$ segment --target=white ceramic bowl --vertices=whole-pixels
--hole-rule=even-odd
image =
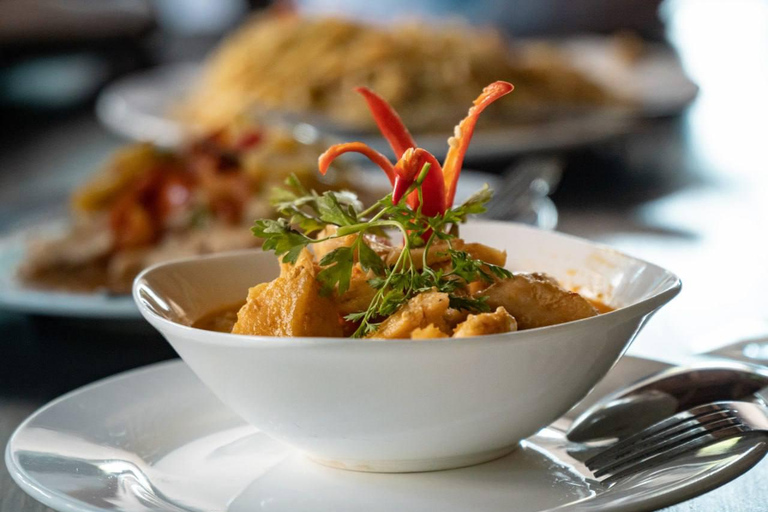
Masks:
[[[475,338],[420,340],[364,340],[337,338],[278,338],[217,333],[188,327],[191,321],[216,308],[244,300],[249,286],[275,278],[279,270],[274,254],[255,251],[232,253],[165,263],[146,270],[134,282],[134,297],[144,317],[164,335],[201,380],[226,404],[245,419],[273,437],[295,447],[320,463],[354,470],[392,472],[422,471],[458,467],[490,460],[511,451],[520,441],[562,415],[588,393],[615,363],[650,316],[679,292],[681,285],[677,276],[652,264],[582,240],[515,224],[483,221],[463,226],[462,237],[508,250],[508,269],[547,272],[569,286],[603,296],[616,310],[608,314],[556,326]]]

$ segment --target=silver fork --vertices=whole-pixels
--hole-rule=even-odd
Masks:
[[[698,406],[661,421],[615,444],[584,462],[587,467],[599,481],[609,483],[636,473],[667,462],[681,455],[720,441],[742,436],[768,436],[768,411],[764,404],[735,401],[723,401]]]

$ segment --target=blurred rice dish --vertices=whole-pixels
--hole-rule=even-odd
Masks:
[[[250,20],[225,40],[206,62],[201,78],[191,94],[178,105],[174,115],[190,124],[203,129],[216,128],[245,113],[256,115],[261,111],[274,111],[321,117],[340,126],[367,131],[374,127],[363,100],[354,94],[353,87],[365,86],[376,90],[397,109],[414,132],[440,131],[452,127],[456,118],[460,117],[479,89],[493,80],[508,80],[516,83],[516,95],[506,106],[483,121],[485,125],[517,123],[542,118],[557,110],[619,104],[623,102],[566,63],[555,46],[543,44],[513,46],[494,30],[472,28],[462,24],[431,25],[405,24],[387,28],[334,18],[306,18],[284,14],[259,16]]]

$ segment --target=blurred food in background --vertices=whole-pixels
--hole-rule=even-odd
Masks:
[[[399,111],[422,145],[438,155],[447,148],[445,134],[463,114],[479,88],[501,78],[515,83],[516,95],[481,121],[474,145],[480,158],[506,158],[527,152],[587,145],[628,131],[627,112],[675,111],[696,93],[670,49],[644,41],[630,32],[566,39],[508,40],[496,29],[470,25],[463,19],[419,21],[414,16],[402,17],[408,21],[372,24],[349,17],[313,16],[274,8],[246,20],[242,26],[224,38],[203,64],[182,65],[169,52],[166,65],[126,76],[103,90],[96,107],[99,118],[117,132],[145,142],[120,150],[102,170],[72,194],[71,224],[59,238],[42,238],[31,244],[20,274],[27,286],[54,289],[126,293],[135,274],[154,262],[178,257],[252,246],[255,242],[248,229],[251,219],[266,215],[269,191],[294,172],[308,187],[322,190],[349,186],[344,173],[329,173],[329,181],[320,179],[314,170],[322,146],[296,140],[300,129],[338,135],[350,130],[379,149],[367,136],[376,129],[363,100],[352,91],[357,86],[373,87]],[[176,9],[144,2],[135,22],[126,25],[135,42],[152,33],[159,48],[170,34],[227,30],[248,8],[235,0],[219,18],[205,12],[225,6],[203,1],[175,20]],[[518,199],[534,196],[527,185],[504,204],[493,205],[508,217]],[[22,83],[62,84],[61,80],[23,75]],[[128,5],[119,0],[99,15],[114,22],[114,12]],[[66,1],[67,17],[86,7],[81,1]],[[83,75],[83,66],[64,65],[73,77]],[[275,128],[275,117],[292,131]],[[101,31],[89,44],[109,35]],[[22,72],[30,60],[20,59]],[[364,200],[371,195],[357,189]]]
[[[472,26],[460,20],[427,22],[411,16],[401,23],[372,24],[341,17],[311,17],[273,10],[250,19],[221,42],[205,61],[178,61],[126,76],[105,88],[97,103],[97,116],[110,130],[136,140],[150,140],[169,147],[177,145],[189,133],[204,132],[224,126],[234,117],[245,116],[263,123],[308,124],[330,136],[359,139],[381,151],[389,151],[366,113],[364,102],[351,91],[361,84],[377,89],[400,111],[423,147],[438,155],[445,147],[444,131],[451,128],[476,89],[498,77],[515,82],[519,95],[481,122],[468,158],[474,160],[507,158],[534,151],[559,150],[601,142],[627,133],[639,119],[677,114],[696,96],[697,88],[686,75],[674,51],[662,44],[644,40],[632,31],[616,31],[610,35],[582,34],[565,38],[507,39],[494,28]]]
[[[336,18],[307,18],[290,14],[256,16],[227,38],[208,59],[199,82],[192,93],[175,110],[181,120],[204,129],[215,129],[225,125],[232,119],[255,110],[271,110],[321,116],[328,121],[357,130],[371,130],[375,127],[362,100],[353,94],[354,86],[367,86],[379,91],[402,115],[405,122],[415,132],[442,131],[451,127],[484,84],[501,79],[513,81],[519,94],[485,124],[517,122],[540,118],[555,109],[602,105],[620,105],[628,103],[568,64],[555,46],[543,44],[513,46],[496,31],[458,23],[428,24],[413,22],[385,27]]]
[[[352,167],[339,166],[325,178],[317,174],[317,158],[324,148],[322,144],[305,144],[296,140],[291,132],[256,127],[248,123],[231,123],[227,128],[190,142],[182,150],[170,151],[145,143],[131,145],[117,152],[99,172],[73,193],[71,204],[71,225],[61,237],[33,240],[19,273],[25,284],[32,287],[83,292],[106,290],[113,293],[128,293],[135,274],[150,265],[167,259],[252,247],[259,242],[250,232],[251,220],[273,213],[268,200],[272,190],[293,173],[308,187],[321,191],[332,189],[352,189],[351,180],[346,179]],[[379,191],[362,189],[356,189],[364,200]]]

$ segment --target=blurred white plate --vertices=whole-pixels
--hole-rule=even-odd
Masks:
[[[54,236],[65,231],[66,224],[60,221],[34,224],[17,230],[0,238],[0,309],[29,314],[64,317],[100,319],[140,319],[139,313],[129,295],[117,296],[101,293],[71,293],[32,289],[24,285],[17,277],[17,269],[25,257],[27,241],[32,237]]]
[[[578,460],[569,456],[562,429],[571,421],[568,415],[525,441],[514,453],[488,463],[456,470],[403,474],[362,473],[319,466],[250,426],[224,406],[181,361],[171,361],[127,372],[73,391],[41,408],[17,428],[7,444],[5,460],[10,474],[22,489],[45,505],[59,511],[74,512],[224,511],[321,512],[333,511],[490,512],[528,511],[533,512],[634,512],[656,510],[710,491],[751,469],[765,455],[765,444],[756,438],[746,439],[721,450],[704,450],[632,476],[609,487],[594,481]],[[625,356],[585,401],[604,396],[606,389],[615,389],[666,366],[658,362]]]
[[[696,98],[699,87],[688,78],[676,53],[664,44],[644,42],[640,53],[635,60],[621,57],[621,48],[609,38],[598,36],[581,36],[566,40],[558,46],[569,63],[584,72],[596,82],[619,96],[629,98],[640,106],[639,114],[645,117],[652,117],[672,115],[678,113]]]
[[[141,317],[130,295],[113,295],[105,293],[72,293],[34,289],[25,286],[17,277],[17,269],[24,259],[28,240],[33,237],[48,236],[55,236],[66,231],[66,223],[62,221],[41,220],[15,230],[0,237],[0,310],[14,311],[19,313],[72,318],[133,319],[139,320]],[[529,206],[523,211],[516,212],[520,221],[547,229],[553,229],[557,221],[557,212],[551,201],[545,197],[531,197]],[[464,172],[459,182],[456,201],[460,202],[487,183],[493,188],[500,188],[500,181],[497,176],[476,172]],[[368,175],[365,180],[368,184],[386,186],[388,183],[382,172],[365,171]]]
[[[599,109],[591,109],[545,121],[477,132],[468,151],[468,159],[483,159],[507,157],[535,151],[563,149],[591,144],[628,132],[637,117],[666,115],[678,112],[696,96],[697,88],[686,76],[674,52],[665,46],[646,44],[644,54],[630,65],[621,58],[610,38],[590,37],[569,40],[561,45],[570,63],[578,67],[614,93],[634,100],[639,106],[637,113]],[[103,124],[115,132],[131,139],[152,141],[165,146],[178,145],[184,136],[185,128],[169,116],[172,105],[189,92],[200,73],[201,64],[188,63],[164,66],[126,76],[105,88],[97,102],[97,115]],[[420,146],[440,157],[446,153],[448,135],[414,134]],[[386,144],[376,134],[357,134],[355,139],[364,141],[381,150],[386,149]]]

